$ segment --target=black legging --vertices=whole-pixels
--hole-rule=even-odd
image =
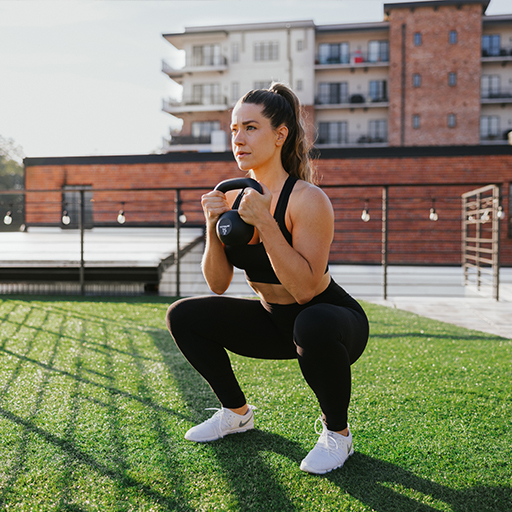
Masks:
[[[317,396],[327,427],[335,432],[347,427],[347,410],[349,405],[351,388],[351,365],[360,357],[366,345],[369,333],[368,320],[361,306],[332,280],[327,289],[307,304],[278,305],[256,300],[219,296],[198,297],[179,300],[171,305],[167,314],[167,325],[179,348],[190,363],[207,381],[223,406],[229,408],[242,407],[247,401],[234,375],[226,349],[242,356],[264,359],[290,359],[297,358],[304,377]]]

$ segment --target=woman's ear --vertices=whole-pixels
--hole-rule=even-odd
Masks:
[[[283,145],[287,138],[288,134],[288,128],[284,125],[282,125],[276,129],[276,146],[280,147],[281,146]]]

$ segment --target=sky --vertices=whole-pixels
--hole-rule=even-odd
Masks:
[[[0,136],[13,140],[26,157],[46,157],[141,154],[159,153],[163,139],[176,124],[172,117],[161,110],[163,98],[179,96],[179,91],[161,70],[162,58],[171,64],[180,62],[181,55],[163,38],[161,34],[183,32],[185,27],[245,23],[302,20],[313,20],[317,25],[383,21],[383,1],[377,0],[34,0],[0,0]],[[512,14],[511,0],[491,0],[486,15]]]

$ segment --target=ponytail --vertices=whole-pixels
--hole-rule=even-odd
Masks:
[[[283,124],[288,128],[288,135],[282,148],[281,159],[283,167],[290,175],[311,183],[315,182],[314,172],[309,156],[310,146],[306,138],[303,111],[298,98],[290,88],[282,83],[275,82],[266,90],[253,90],[246,94],[240,101],[246,103],[262,105],[262,115],[270,120],[272,128],[276,129]]]

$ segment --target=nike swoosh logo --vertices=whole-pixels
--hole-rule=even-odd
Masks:
[[[241,428],[248,424],[252,418],[252,415],[251,415],[248,420],[244,421],[246,422],[240,421],[239,426],[239,428]]]

